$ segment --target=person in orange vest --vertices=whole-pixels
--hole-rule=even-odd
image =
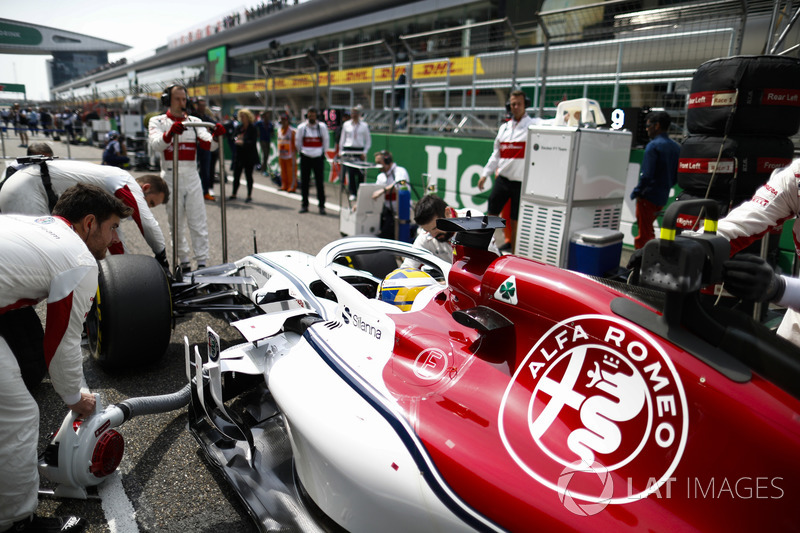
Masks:
[[[288,114],[282,114],[280,118],[280,126],[277,137],[281,178],[281,189],[290,192],[295,192],[297,188],[297,182],[296,178],[297,174],[295,138],[296,130],[290,126]]]

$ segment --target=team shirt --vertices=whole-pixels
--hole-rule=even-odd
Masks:
[[[491,177],[496,173],[512,181],[522,181],[524,176],[524,163],[527,135],[529,126],[533,124],[533,120],[526,114],[518,121],[510,120],[501,126],[495,139],[493,151],[483,171],[483,176]]]
[[[327,126],[319,121],[312,125],[305,121],[299,125],[296,131],[295,138],[295,147],[302,155],[315,158],[322,157],[329,144],[329,136]]]

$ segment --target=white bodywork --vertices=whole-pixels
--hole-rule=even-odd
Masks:
[[[358,271],[332,263],[335,258],[354,250],[381,248],[416,257],[439,268],[447,277],[450,265],[424,251],[404,243],[369,238],[340,240],[325,248],[315,257],[297,252],[278,252],[251,256],[239,262],[261,287],[248,296],[256,303],[265,294],[287,289],[295,300],[269,304],[271,313],[234,323],[250,342],[230,348],[221,354],[219,364],[222,371],[262,374],[287,424],[296,469],[303,486],[319,508],[340,525],[351,532],[474,531],[442,501],[458,502],[456,507],[493,530],[493,526],[462,504],[440,478],[415,433],[382,381],[382,371],[392,353],[395,326],[388,314],[401,312],[395,307],[364,295],[340,276],[359,275]],[[304,336],[291,332],[278,333],[285,318],[314,311],[324,319],[310,327]],[[334,293],[338,302],[313,296],[306,288],[321,279]],[[428,300],[439,290],[431,291]],[[360,273],[376,281],[367,273]]]

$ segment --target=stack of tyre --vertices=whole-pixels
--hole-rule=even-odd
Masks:
[[[680,198],[711,198],[719,203],[721,217],[737,205],[751,198],[756,190],[767,181],[773,171],[791,164],[793,153],[793,144],[790,139],[800,128],[800,59],[772,55],[764,56],[737,56],[712,60],[702,64],[693,77],[687,112],[687,127],[690,134],[682,145],[679,160],[678,183],[684,191]]]

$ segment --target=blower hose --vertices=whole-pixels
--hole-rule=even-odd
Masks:
[[[133,398],[127,399],[115,405],[123,412],[124,422],[136,416],[168,412],[188,405],[190,401],[192,393],[191,383],[189,383],[181,389],[174,393],[156,396]]]

